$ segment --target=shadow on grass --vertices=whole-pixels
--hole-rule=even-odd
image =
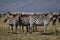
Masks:
[[[57,35],[55,36],[60,35],[60,31],[56,31],[56,33],[54,32],[42,32],[38,35]]]
[[[9,34],[20,34],[22,33],[14,32],[6,32]]]
[[[53,35],[54,32],[43,32],[39,35]]]

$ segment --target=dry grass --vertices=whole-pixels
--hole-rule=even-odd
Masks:
[[[57,32],[57,35],[53,34],[51,34],[45,35],[47,34],[43,35],[43,33],[41,36],[40,31],[43,30],[43,27],[38,27],[38,31],[40,32],[34,32],[31,34],[25,32],[20,34],[20,33],[15,34],[13,33],[6,33],[8,32],[7,29],[6,23],[3,22],[3,20],[0,20],[0,40],[60,40],[60,32]],[[53,22],[51,22],[48,27],[48,32],[53,32],[54,25],[53,27],[52,23]],[[58,22],[56,25],[57,30],[60,31],[60,24]],[[21,32],[19,30],[18,28],[18,32]]]

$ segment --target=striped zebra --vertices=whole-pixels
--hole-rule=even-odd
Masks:
[[[48,14],[50,15],[44,16],[45,15],[41,15],[35,16],[37,15],[31,15],[29,16],[30,20],[29,19],[30,25],[30,31],[28,32],[32,33],[32,28],[34,25],[39,25],[44,27],[44,32],[48,31],[47,30],[47,28],[52,17],[52,15]],[[37,26],[35,26],[35,27],[36,27]],[[33,28],[33,30],[34,30],[34,29]]]
[[[21,27],[23,32],[24,32],[24,26],[26,26],[26,31],[29,32],[29,16],[27,15],[24,15],[20,16],[19,20],[19,24],[23,27]]]
[[[7,27],[9,28],[6,29],[10,30],[10,28],[13,32],[13,28],[14,26],[16,31],[17,31],[18,23],[18,17],[17,16],[15,17],[14,18],[12,14],[6,14],[4,19],[4,23],[5,21],[7,23]]]
[[[22,28],[23,33],[24,31],[24,27],[25,25],[28,33],[29,28],[28,30],[29,23],[28,20],[30,19],[28,18],[30,17],[19,14],[14,15],[10,14],[6,14],[4,18],[4,22],[7,22],[7,26],[9,31],[11,26],[11,30],[13,31],[13,27],[14,25],[16,32],[19,25],[21,31],[21,26]],[[14,16],[14,17],[13,18],[13,16]]]

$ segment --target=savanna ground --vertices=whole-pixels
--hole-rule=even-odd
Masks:
[[[51,34],[41,34],[41,32],[39,31],[43,30],[43,27],[39,27],[38,25],[38,32],[32,32],[32,34],[26,33],[26,29],[24,33],[20,33],[19,27],[18,29],[18,33],[17,34],[9,32],[11,33],[8,33],[7,27],[5,22],[3,22],[3,21],[0,17],[0,40],[60,40],[60,25],[57,21],[56,24],[56,28],[58,31],[56,36],[55,33],[53,33],[53,35],[51,32],[55,32],[53,31],[54,27],[52,24],[52,23],[51,21],[48,27],[48,31],[47,32],[51,33]]]

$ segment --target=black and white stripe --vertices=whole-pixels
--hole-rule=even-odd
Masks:
[[[45,27],[44,30],[44,32],[46,32],[48,24],[49,24],[50,20],[52,17],[53,16],[47,15],[49,16],[40,15],[38,16],[30,16],[30,32],[32,32],[32,26],[33,28],[34,24],[36,25],[40,25]]]

